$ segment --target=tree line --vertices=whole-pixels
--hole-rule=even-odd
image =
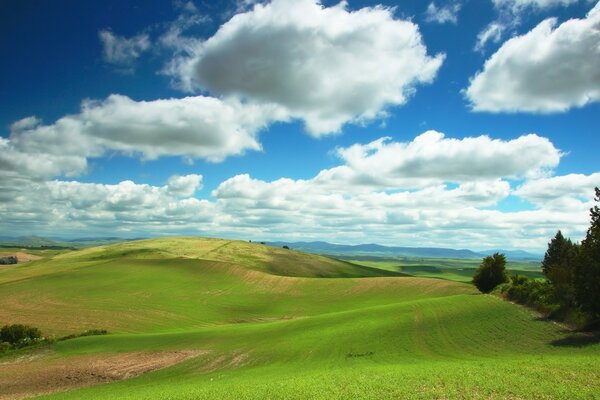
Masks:
[[[576,243],[565,237],[560,230],[556,234],[550,241],[541,265],[545,280],[537,280],[517,275],[510,276],[506,270],[506,257],[498,253],[484,258],[472,281],[481,292],[488,293],[500,285],[500,292],[506,297],[516,302],[534,307],[548,314],[551,318],[593,327],[600,324],[600,209],[597,203],[590,211],[591,223],[582,242]],[[594,201],[600,203],[600,190],[596,186]]]

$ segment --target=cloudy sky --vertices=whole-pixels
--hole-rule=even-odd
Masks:
[[[382,2],[295,0],[149,1],[145,0],[61,1],[13,0],[0,4],[0,127],[0,236],[39,235],[56,237],[198,235],[260,240],[326,240],[331,242],[481,249],[500,248],[541,251],[557,229],[580,241],[588,225],[594,186],[600,186],[600,162],[597,142],[600,118],[600,3],[589,0],[455,0]]]

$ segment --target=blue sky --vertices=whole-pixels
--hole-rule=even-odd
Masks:
[[[600,166],[592,139],[598,135],[600,87],[600,5],[587,0],[473,0],[380,2],[295,0],[206,2],[199,1],[5,2],[0,7],[0,47],[4,56],[0,68],[0,151],[0,228],[5,235],[33,234],[62,237],[118,235],[124,237],[191,234],[261,240],[325,240],[341,243],[373,242],[392,245],[458,247],[476,249],[499,247],[540,251],[558,228],[577,241],[584,236],[595,185],[600,186]]]

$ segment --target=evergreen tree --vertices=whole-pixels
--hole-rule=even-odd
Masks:
[[[572,263],[574,255],[574,246],[570,239],[565,238],[560,230],[559,230],[553,239],[548,243],[548,247],[541,265],[543,273],[548,277],[549,277],[551,271],[554,267],[566,264]]]
[[[508,275],[505,268],[506,264],[506,258],[504,254],[496,253],[494,255],[485,257],[474,275],[473,280],[474,285],[483,293],[489,293],[497,286],[502,283],[508,282]]]
[[[575,263],[575,292],[577,301],[583,310],[589,312],[596,318],[600,318],[600,208],[596,205],[590,209],[591,223],[585,238],[581,244],[579,253]],[[595,191],[595,201],[600,203],[600,190],[596,186]]]
[[[552,290],[555,300],[563,306],[568,307],[572,306],[575,300],[574,277],[574,269],[575,259],[577,255],[578,246],[572,243],[570,239],[564,237],[560,229],[555,236],[548,244],[548,249],[545,254],[542,264],[542,268],[543,272],[551,283],[553,290]]]

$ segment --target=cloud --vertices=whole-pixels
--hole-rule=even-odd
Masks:
[[[562,176],[557,176],[527,181],[515,191],[516,195],[537,205],[544,206],[552,205],[560,207],[567,202],[590,202],[594,196],[594,187],[600,187],[600,173],[594,173],[589,175],[579,174],[570,174]]]
[[[462,139],[446,138],[444,134],[436,131],[427,131],[410,142],[393,142],[388,138],[383,138],[365,145],[356,144],[347,148],[338,149],[338,154],[346,165],[320,172],[319,176],[320,180],[333,182],[345,180],[347,184],[399,188],[416,187],[444,182],[462,182],[492,180],[503,178],[516,178],[530,176],[542,176],[558,165],[562,153],[547,139],[531,133],[509,141],[488,138],[488,136],[468,137]]]
[[[114,234],[137,236],[193,234],[245,238],[256,240],[325,240],[350,243],[375,242],[384,244],[472,248],[511,247],[541,250],[558,228],[578,240],[588,226],[589,185],[600,178],[600,172],[589,176],[571,175],[563,177],[547,177],[560,158],[560,153],[547,139],[528,134],[512,140],[492,139],[486,136],[459,139],[449,138],[438,132],[428,131],[409,142],[397,142],[385,138],[366,144],[358,144],[337,150],[341,163],[308,179],[283,178],[267,181],[244,174],[234,176],[220,183],[210,194],[213,198],[202,200],[193,196],[202,187],[203,175],[171,176],[162,187],[126,181],[113,185],[60,180],[44,181],[25,180],[0,192],[0,230],[18,233],[54,234],[58,231],[65,235]],[[501,201],[512,195],[532,203],[536,209],[516,212],[493,210]],[[20,121],[15,129],[35,129],[39,121]],[[518,189],[512,189],[509,178],[526,179]]]
[[[131,68],[132,64],[145,52],[150,48],[151,44],[149,35],[144,33],[128,38],[116,35],[112,31],[106,30],[100,30],[98,34],[103,47],[103,57],[104,61],[115,66]]]
[[[339,131],[344,123],[357,123],[383,116],[387,107],[404,104],[415,91],[417,85],[433,81],[445,55],[429,56],[416,24],[394,18],[392,10],[381,6],[348,12],[345,1],[333,7],[325,7],[315,0],[275,0],[268,4],[256,4],[251,11],[236,15],[223,25],[213,36],[197,45],[190,57],[176,59],[166,70],[179,78],[181,84],[191,90],[196,86],[219,95],[233,95],[255,102],[276,104],[286,109],[291,116],[304,120],[309,133],[318,136]]]
[[[477,41],[474,48],[475,51],[483,52],[488,42],[498,43],[506,33],[514,33],[521,24],[523,15],[527,13],[534,13],[544,11],[560,6],[567,6],[578,2],[581,0],[492,0],[495,8],[498,14],[497,19],[488,24],[477,36]]]
[[[202,187],[202,176],[197,174],[189,174],[191,175],[181,176],[176,175],[169,178],[166,188],[168,192],[176,196],[189,197],[193,195],[196,191]]]
[[[483,70],[473,76],[465,93],[474,111],[503,112],[535,112],[540,113],[563,112],[575,107],[581,107],[600,100],[600,50],[600,2],[582,19],[571,19],[557,26],[557,20],[553,18],[545,20],[528,33],[511,39],[504,43],[499,50],[486,61]]]
[[[391,245],[433,246],[478,249],[497,247],[543,249],[548,239],[560,228],[573,235],[583,235],[587,222],[587,214],[584,203],[577,203],[561,209],[538,209],[530,211],[505,212],[489,209],[510,194],[510,184],[502,180],[495,180],[465,183],[453,188],[443,185],[433,185],[416,190],[388,191],[375,190],[360,192],[335,193],[328,190],[317,179],[305,180],[280,179],[269,182],[253,178],[245,174],[225,180],[213,193],[218,210],[229,217],[226,223],[229,229],[241,232],[252,232],[260,238],[290,240],[325,240],[348,243],[381,243]]]
[[[499,22],[496,21],[491,23],[482,31],[477,35],[477,41],[474,49],[477,51],[483,51],[488,42],[492,42],[496,43],[500,41],[504,32],[507,28],[506,26]]]
[[[461,8],[461,4],[457,2],[446,4],[448,5],[437,7],[435,2],[431,2],[428,6],[425,13],[425,20],[428,22],[433,22],[441,24],[447,23],[451,23],[456,24],[458,19],[458,13]]]
[[[510,10],[514,13],[518,13],[523,11],[528,8],[531,8],[541,10],[552,8],[559,6],[567,6],[578,2],[581,0],[492,0],[495,7],[499,9],[506,9]]]
[[[237,100],[224,100],[203,96],[147,101],[135,101],[123,95],[112,95],[102,101],[84,101],[80,113],[63,117],[49,125],[43,125],[35,116],[18,121],[12,125],[10,139],[0,139],[0,164],[4,167],[0,179],[9,174],[45,178],[64,175],[75,176],[86,171],[88,158],[105,156],[110,151],[150,159],[165,156],[178,156],[203,159],[213,162],[218,162],[229,156],[242,154],[247,150],[261,150],[257,137],[258,132],[274,120],[285,120],[285,115],[273,106],[251,105],[244,104]]]
[[[55,180],[37,184],[28,184],[9,202],[0,202],[0,213],[3,217],[1,225],[4,232],[43,232],[50,233],[58,226],[63,234],[72,232],[87,235],[91,232],[103,234],[118,232],[126,233],[130,230],[158,234],[197,223],[210,223],[213,219],[214,205],[208,201],[190,197],[190,193],[199,185],[202,179],[202,175],[172,176],[166,185],[161,187],[124,181],[114,185]]]

